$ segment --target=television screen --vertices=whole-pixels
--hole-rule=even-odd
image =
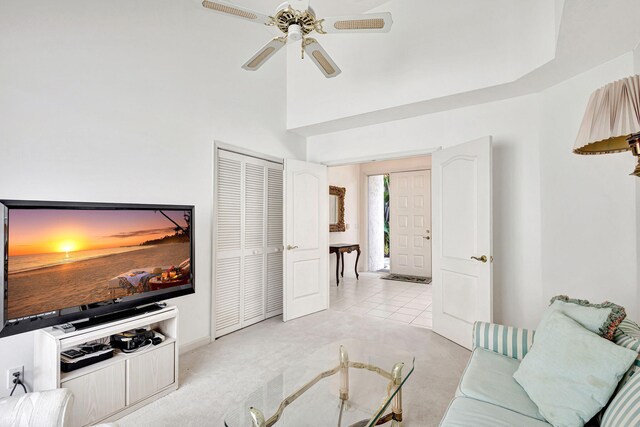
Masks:
[[[21,321],[57,318],[57,324],[66,314],[89,315],[92,309],[111,308],[116,304],[125,302],[136,303],[155,301],[193,292],[192,231],[193,207],[79,204],[49,204],[41,202],[2,202],[5,207],[5,289],[4,316],[5,324],[10,326]]]

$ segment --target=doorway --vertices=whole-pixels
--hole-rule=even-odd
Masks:
[[[429,168],[376,174],[367,176],[367,213],[366,217],[368,260],[368,271],[391,274],[398,278],[429,283],[431,278],[431,176]]]

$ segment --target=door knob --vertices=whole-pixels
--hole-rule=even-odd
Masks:
[[[299,248],[297,247],[299,246],[294,246],[288,245],[287,248],[287,250],[291,250]]]
[[[471,259],[485,263],[486,263],[488,259],[486,255],[482,255],[481,257],[472,256],[470,257]]]
[[[430,240],[430,236],[423,236],[424,239],[429,240]]]

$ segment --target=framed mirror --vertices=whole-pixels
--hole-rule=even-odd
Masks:
[[[345,211],[345,201],[346,187],[329,186],[329,212],[330,232],[344,232],[346,228],[344,217]]]

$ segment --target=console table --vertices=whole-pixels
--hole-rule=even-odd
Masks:
[[[329,254],[335,253],[337,261],[336,266],[336,279],[337,285],[339,285],[340,269],[340,264],[342,261],[342,267],[341,274],[344,278],[344,253],[350,253],[357,250],[357,257],[355,263],[355,274],[357,279],[359,279],[359,275],[357,269],[359,259],[361,252],[359,244],[333,244],[329,246]]]

